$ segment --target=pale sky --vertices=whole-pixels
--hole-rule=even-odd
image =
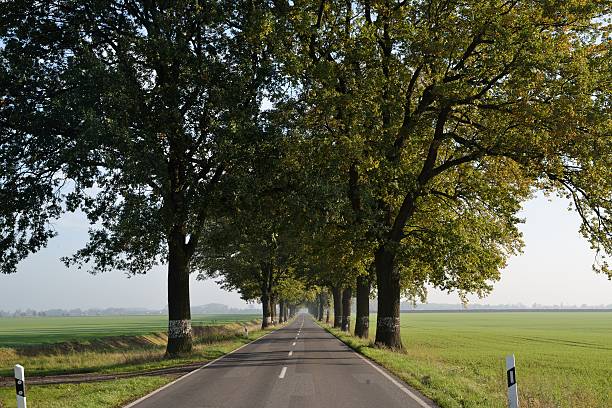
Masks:
[[[523,254],[512,258],[491,295],[483,299],[472,298],[472,303],[491,304],[511,304],[522,303],[529,306],[535,303],[550,305],[579,305],[583,304],[596,305],[612,303],[612,283],[603,275],[594,273],[591,268],[594,256],[587,243],[578,233],[579,220],[577,215],[567,211],[568,202],[556,198],[552,200],[540,196],[525,205],[523,215],[527,221],[522,227],[526,244]],[[120,272],[102,274],[94,276],[75,268],[68,269],[58,260],[62,256],[69,255],[81,247],[85,239],[88,226],[82,215],[68,214],[55,225],[59,235],[50,242],[48,247],[21,263],[15,275],[0,275],[0,310],[70,308],[142,307],[160,310],[166,305],[166,276],[165,267],[161,266],[147,274],[128,278]],[[191,305],[200,305],[208,303],[223,303],[233,307],[248,307],[237,294],[223,291],[213,281],[197,282],[193,276],[191,288]],[[458,295],[431,290],[429,300],[433,303],[459,303]]]

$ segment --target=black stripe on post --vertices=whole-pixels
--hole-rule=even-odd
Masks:
[[[510,387],[516,384],[515,369],[514,367],[508,370],[507,371],[507,377],[508,387]]]
[[[25,397],[25,386],[24,381],[23,381],[19,379],[15,378],[16,390],[16,394],[19,396]]]

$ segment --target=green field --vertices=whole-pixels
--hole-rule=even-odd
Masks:
[[[248,338],[234,335],[217,341],[195,342],[193,352],[189,355],[173,358],[164,357],[164,344],[152,345],[145,349],[139,348],[126,348],[116,351],[98,351],[74,352],[36,356],[3,355],[2,351],[11,349],[0,349],[0,376],[12,377],[12,366],[18,362],[26,366],[26,375],[51,375],[63,373],[81,373],[85,372],[104,373],[138,372],[142,370],[163,368],[186,364],[213,360],[269,332],[262,330],[251,331]],[[180,374],[110,380],[108,381],[76,384],[28,385],[28,406],[39,408],[81,407],[85,408],[118,408],[171,381]],[[0,408],[15,408],[15,392],[14,385],[0,388]]]
[[[20,363],[26,367],[26,376],[51,376],[61,374],[75,374],[94,373],[99,374],[140,373],[146,370],[165,368],[213,360],[263,335],[271,330],[258,330],[258,315],[203,315],[193,317],[194,325],[215,325],[210,334],[194,338],[194,347],[192,353],[171,358],[165,356],[166,335],[162,333],[166,328],[167,316],[70,317],[54,318],[12,318],[0,319],[0,377],[12,378],[14,364]],[[117,408],[171,381],[180,374],[147,377],[142,376],[89,383],[28,386],[28,406],[43,408],[77,407],[96,408]],[[15,408],[14,385],[0,387],[0,408]],[[242,327],[246,321],[251,328],[248,338],[243,336]]]
[[[406,381],[437,401],[443,407],[506,407],[505,355],[514,353],[517,361],[517,378],[521,407],[532,408],[548,407],[573,408],[612,408],[612,312],[498,312],[492,313],[406,313],[401,316],[402,339],[406,350],[403,354],[375,348],[370,344],[345,335],[339,335],[350,345],[388,368]],[[373,339],[376,317],[371,315],[371,335]]]
[[[141,335],[164,331],[167,329],[168,316],[163,315],[134,315],[130,316],[104,316],[82,317],[34,317],[12,318],[0,318],[0,347],[7,347],[22,346],[70,341],[84,341],[107,336],[128,336]],[[197,315],[192,318],[192,325],[221,325],[226,323],[251,321],[257,319],[259,315],[233,314],[221,314],[217,315]]]

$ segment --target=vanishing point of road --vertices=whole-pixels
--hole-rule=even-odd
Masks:
[[[300,314],[289,324],[185,376],[126,407],[135,408],[313,408],[321,407],[350,408],[421,408],[436,407],[433,403],[373,363],[361,356],[316,324],[310,315]]]

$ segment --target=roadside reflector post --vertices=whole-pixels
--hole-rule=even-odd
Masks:
[[[515,360],[514,355],[507,355],[506,358],[506,368],[508,392],[509,408],[519,408],[518,397],[518,393],[516,381]]]
[[[25,382],[24,367],[18,364],[14,368],[16,391],[17,408],[26,408]]]

